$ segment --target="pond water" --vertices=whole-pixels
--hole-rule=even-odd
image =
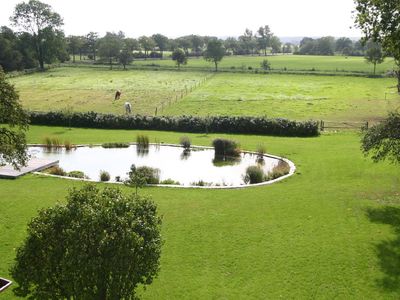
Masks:
[[[157,145],[151,145],[146,149],[139,148],[135,145],[131,145],[127,148],[103,148],[99,146],[91,147],[79,147],[75,149],[67,151],[64,149],[50,151],[45,148],[39,147],[29,147],[29,154],[34,157],[59,160],[59,166],[68,172],[77,170],[84,172],[91,180],[99,180],[100,171],[104,170],[110,173],[111,181],[115,181],[115,176],[120,176],[122,180],[126,179],[131,165],[152,167],[160,169],[160,180],[171,179],[178,182],[182,185],[189,186],[201,181],[215,185],[237,186],[245,184],[243,178],[247,167],[253,165],[257,164],[257,155],[248,153],[241,153],[239,157],[235,158],[223,158],[215,157],[214,149],[208,149],[194,148],[189,152],[185,152],[181,147]],[[267,174],[272,168],[278,164],[279,160],[274,158],[264,157],[262,167]]]

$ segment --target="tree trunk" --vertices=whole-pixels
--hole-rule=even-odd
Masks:
[[[398,84],[397,86],[398,94],[400,94],[400,69],[397,71],[395,71],[396,76],[397,74]]]
[[[73,63],[75,63],[75,54],[74,50],[72,54],[73,56]]]
[[[110,70],[112,70],[112,57],[109,57]]]
[[[218,69],[218,65],[217,61],[214,61],[215,65],[215,70],[217,73]]]
[[[376,71],[376,64],[377,64],[375,60],[374,65],[374,73],[373,73],[375,77]]]
[[[93,60],[96,61],[96,50],[93,50]]]

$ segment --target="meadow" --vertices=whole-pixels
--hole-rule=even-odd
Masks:
[[[198,299],[202,298],[245,299],[275,298],[294,299],[398,299],[400,295],[399,269],[392,266],[399,261],[400,187],[399,167],[384,163],[374,164],[359,151],[359,134],[355,132],[337,133],[330,132],[316,138],[285,138],[244,135],[217,135],[187,134],[195,145],[209,145],[214,137],[224,136],[239,141],[243,149],[254,150],[260,142],[266,145],[268,152],[290,158],[298,168],[295,175],[279,183],[268,186],[225,191],[188,189],[144,188],[140,193],[152,196],[163,218],[162,234],[164,241],[159,277],[145,290],[138,290],[142,299]],[[0,258],[0,277],[10,278],[8,271],[18,247],[26,234],[26,225],[39,209],[63,202],[68,189],[81,186],[80,182],[30,175],[16,180],[0,180]],[[133,142],[139,131],[113,130],[68,129],[59,127],[31,126],[27,137],[30,143],[40,142],[44,136],[58,136],[76,143]],[[148,135],[151,141],[177,143],[182,133],[146,131],[140,133]],[[10,288],[2,295],[2,299],[15,299]],[[134,192],[130,188],[123,187],[125,192]]]
[[[271,69],[276,70],[299,71],[335,73],[341,74],[352,73],[358,73],[373,74],[373,65],[366,63],[364,57],[328,56],[313,56],[309,55],[305,56],[297,55],[268,55],[267,57],[255,55],[256,56],[227,56],[223,58],[219,65],[219,70],[234,71],[249,70],[249,66],[252,69],[261,69],[260,64],[266,58],[271,64]],[[158,59],[136,60],[131,64],[134,66],[146,66],[175,67],[175,63],[170,57],[162,60]],[[214,70],[214,64],[206,61],[201,57],[194,57],[188,59],[187,65],[182,65],[181,68],[186,69],[195,68],[209,70]],[[382,64],[377,65],[377,74],[381,74],[393,69],[394,63],[393,58],[386,58]]]
[[[134,114],[155,115],[156,106],[158,115],[240,115],[277,117],[301,120],[312,119],[321,120],[359,121],[374,120],[384,117],[388,110],[400,107],[400,96],[393,93],[396,82],[394,78],[373,78],[342,76],[329,76],[273,74],[243,74],[182,71],[118,70],[109,70],[105,67],[80,67],[72,68],[65,67],[52,69],[44,73],[37,73],[10,79],[19,92],[23,106],[28,109],[41,111],[60,110],[70,107],[75,111],[92,111],[120,114],[124,113],[123,102],[131,101]],[[113,101],[116,89],[122,90],[121,100]]]

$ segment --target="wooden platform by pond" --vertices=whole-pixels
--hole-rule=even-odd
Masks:
[[[2,166],[0,168],[0,178],[3,178],[14,179],[25,174],[42,170],[58,164],[60,162],[57,160],[53,160],[43,159],[33,158],[31,159],[30,159],[26,167],[23,167],[19,170],[14,169],[11,165],[6,164],[8,165]]]

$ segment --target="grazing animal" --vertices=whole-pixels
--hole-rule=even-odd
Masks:
[[[130,102],[125,102],[124,105],[125,110],[126,114],[131,114],[131,106]]]

